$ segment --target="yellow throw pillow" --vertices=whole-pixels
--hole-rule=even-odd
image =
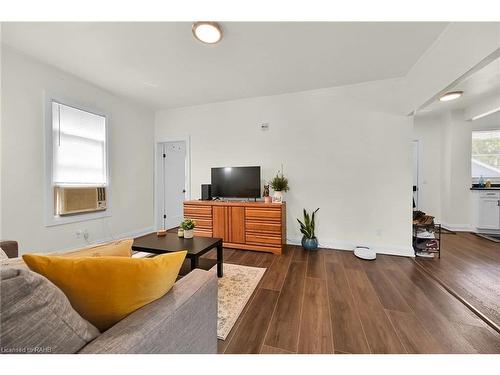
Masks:
[[[109,256],[97,257],[74,257],[49,256],[30,254],[23,255],[23,259],[30,269],[46,277],[65,293],[74,309],[83,317],[103,332],[134,311],[166,294],[172,287],[176,279],[187,252],[181,251],[162,255],[151,258],[133,258]]]
[[[133,239],[126,239],[122,240],[119,240],[103,244],[63,253],[55,253],[50,255],[62,256],[67,257],[93,257],[112,256],[116,256],[131,257],[132,251]]]

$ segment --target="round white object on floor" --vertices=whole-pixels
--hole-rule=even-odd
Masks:
[[[368,247],[361,246],[357,246],[354,250],[354,255],[359,258],[361,259],[368,260],[375,260],[376,258],[376,252]]]

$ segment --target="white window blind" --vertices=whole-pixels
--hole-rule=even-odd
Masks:
[[[99,185],[107,185],[106,155],[107,151],[106,138],[106,121],[105,117],[52,101],[53,149],[53,185]]]

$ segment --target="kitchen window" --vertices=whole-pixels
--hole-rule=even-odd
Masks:
[[[489,180],[494,183],[500,183],[500,130],[472,131],[472,146],[471,171],[473,183],[477,183],[482,176],[484,181]]]

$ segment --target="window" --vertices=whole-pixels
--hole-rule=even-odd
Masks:
[[[108,190],[109,183],[108,160],[107,117],[97,112],[70,104],[65,100],[61,100],[46,96],[45,104],[46,158],[46,225],[55,225],[110,216]]]
[[[106,163],[106,118],[102,116],[71,107],[54,101],[52,102],[53,146],[53,182],[55,186],[86,186],[90,185],[105,186],[107,182]]]
[[[490,179],[492,181],[500,181],[500,130],[490,130],[486,131],[472,131],[472,164],[471,171],[473,180],[476,181],[482,176],[484,180]]]

